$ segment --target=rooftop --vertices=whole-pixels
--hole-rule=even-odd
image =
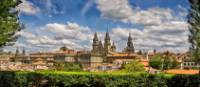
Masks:
[[[171,74],[198,74],[199,71],[197,70],[189,70],[175,69],[170,69],[172,70],[167,70],[164,72]]]

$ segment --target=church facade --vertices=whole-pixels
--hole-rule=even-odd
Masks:
[[[117,67],[117,64],[127,63],[137,58],[140,58],[140,56],[139,56],[135,53],[135,49],[133,45],[131,34],[130,33],[128,38],[127,45],[126,47],[125,47],[123,52],[116,52],[116,46],[114,42],[111,45],[111,41],[110,37],[109,32],[106,32],[104,40],[104,44],[98,37],[98,34],[95,32],[94,34],[92,46],[92,50],[91,51],[86,53],[82,53],[78,54],[79,56],[77,58],[79,63],[81,63],[86,69],[93,70],[110,70]],[[84,62],[83,60],[84,58]]]

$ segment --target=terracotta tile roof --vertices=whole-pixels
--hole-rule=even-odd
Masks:
[[[47,64],[42,61],[38,61],[33,63],[35,65],[43,65]]]
[[[139,62],[145,66],[145,67],[150,65],[149,64],[149,63],[144,61]]]
[[[167,70],[164,72],[171,74],[198,74],[199,71],[197,70],[188,70],[174,69],[170,69],[172,70]]]
[[[114,52],[109,52],[110,55],[109,56],[121,57],[128,56],[138,56],[136,54],[126,53]]]
[[[126,53],[112,53],[112,56],[128,56],[130,54]]]
[[[145,66],[145,67],[149,66],[149,61],[146,59],[139,59],[139,62]]]

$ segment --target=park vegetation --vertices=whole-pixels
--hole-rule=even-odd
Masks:
[[[15,42],[17,40],[18,36],[14,34],[16,34],[16,32],[17,32],[24,28],[23,23],[22,25],[19,21],[18,14],[18,10],[14,8],[17,6],[21,3],[21,0],[1,0],[0,3],[0,47],[7,45],[12,45],[12,44],[8,42]]]
[[[189,29],[190,33],[189,38],[189,42],[191,43],[190,50],[190,55],[191,59],[195,61],[198,64],[200,64],[200,1],[198,0],[189,0],[190,6],[190,8],[188,16]],[[199,75],[200,73],[200,66],[199,68]]]
[[[145,70],[144,65],[143,65],[139,62],[135,60],[129,63],[125,64],[122,65],[122,70],[120,70],[128,73],[135,72],[145,72]]]
[[[175,87],[173,86],[180,87],[198,87],[198,86],[200,82],[200,77],[197,75],[175,75],[159,74],[153,75],[145,73],[128,73],[124,74],[118,73],[101,73],[81,72],[69,72],[53,71],[49,72],[50,71],[46,72],[0,72],[0,77],[1,81],[0,82],[0,87]]]
[[[150,58],[149,65],[153,68],[161,70],[164,70],[176,68],[178,65],[177,61],[175,60],[176,59],[171,56],[165,55],[157,54],[155,55]]]
[[[77,63],[55,63],[54,68],[54,70],[59,71],[82,71],[83,69],[81,64]]]

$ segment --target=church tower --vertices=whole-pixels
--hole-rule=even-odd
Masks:
[[[110,37],[108,31],[107,30],[106,35],[104,41],[104,49],[106,53],[107,54],[110,50],[111,52],[111,48]]]
[[[101,39],[99,42],[99,52],[101,55],[104,51],[103,45]]]
[[[25,48],[23,48],[22,53],[24,55],[26,55],[26,51]]]
[[[132,53],[134,53],[135,50],[132,42],[132,38],[130,33],[129,32],[128,42],[127,43],[127,47],[125,48],[125,52]]]
[[[19,54],[19,48],[17,46],[15,53],[16,56],[20,55]]]
[[[113,41],[111,48],[112,52],[116,52],[116,47]]]
[[[92,52],[94,53],[98,53],[99,51],[99,43],[97,33],[95,32],[93,40],[93,45]]]

